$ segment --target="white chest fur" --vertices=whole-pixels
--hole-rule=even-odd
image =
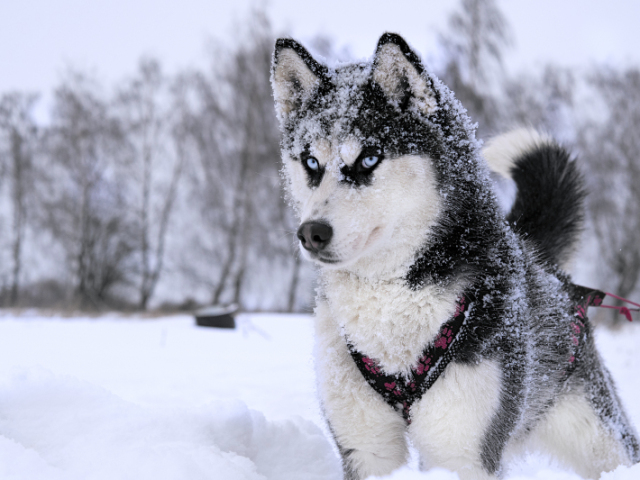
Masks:
[[[429,286],[417,291],[410,290],[402,279],[386,281],[370,281],[349,273],[337,271],[325,271],[322,276],[324,293],[334,322],[340,327],[342,333],[360,352],[377,360],[387,374],[407,373],[417,361],[424,348],[433,341],[441,325],[451,318],[455,310],[456,301],[461,291],[460,287],[446,288]]]

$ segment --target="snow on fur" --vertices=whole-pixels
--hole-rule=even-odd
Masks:
[[[274,55],[272,80],[283,134],[283,160],[289,195],[300,216],[303,255],[321,266],[316,315],[318,385],[323,409],[343,459],[345,476],[351,480],[391,472],[408,461],[405,432],[429,465],[456,469],[464,479],[501,477],[507,452],[524,444],[552,451],[587,476],[640,460],[640,444],[618,401],[610,374],[601,366],[586,317],[575,324],[575,309],[580,299],[570,277],[557,266],[568,259],[583,216],[582,179],[568,152],[559,146],[543,145],[513,161],[512,175],[519,191],[506,220],[500,209],[472,125],[465,111],[449,89],[427,71],[417,55],[399,35],[387,33],[380,38],[373,60],[329,67],[314,60],[302,45],[290,39],[278,39]],[[458,296],[462,295],[470,301],[461,349],[432,387],[410,405],[391,405],[409,412],[411,423],[406,430],[381,396],[375,394],[356,367],[346,346],[373,360],[386,375],[406,374],[443,324],[452,318]],[[395,383],[383,384],[392,391]]]

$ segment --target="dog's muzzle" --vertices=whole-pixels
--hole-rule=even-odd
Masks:
[[[333,233],[332,227],[325,223],[310,221],[302,224],[298,229],[297,236],[303,247],[308,251],[316,254],[323,250],[329,243],[332,237]]]

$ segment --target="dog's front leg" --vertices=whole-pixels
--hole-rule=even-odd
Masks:
[[[320,301],[316,311],[316,364],[319,391],[324,412],[341,454],[346,480],[356,480],[363,479],[371,475],[386,475],[407,462],[408,453],[405,437],[406,424],[401,415],[391,407],[367,384],[348,351],[345,341],[340,334],[339,327],[330,315],[328,307]]]
[[[409,435],[420,453],[423,464],[426,468],[440,467],[457,472],[461,480],[494,480],[500,469],[502,447],[489,451],[486,447],[486,435],[501,406],[501,373],[497,363],[489,360],[476,364],[450,363],[440,377],[411,409],[412,423],[409,429]]]

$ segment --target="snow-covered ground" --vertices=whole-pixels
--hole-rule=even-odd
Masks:
[[[311,352],[313,343],[311,317],[286,315],[243,315],[238,318],[239,328],[233,331],[196,327],[191,317],[179,316],[151,319],[104,316],[97,318],[58,318],[29,313],[16,316],[0,312],[0,479],[59,480],[111,480],[218,479],[222,480],[341,479],[340,466],[323,426],[315,392]],[[635,424],[640,426],[640,387],[638,383],[640,331],[637,325],[629,325],[619,332],[598,331],[597,340],[606,362],[617,381],[621,395]],[[547,458],[531,455],[511,463],[506,479],[573,480],[580,478]],[[457,475],[441,470],[417,472],[415,458],[410,466],[388,477],[394,480],[455,480]],[[640,465],[602,475],[602,480],[640,479]]]

